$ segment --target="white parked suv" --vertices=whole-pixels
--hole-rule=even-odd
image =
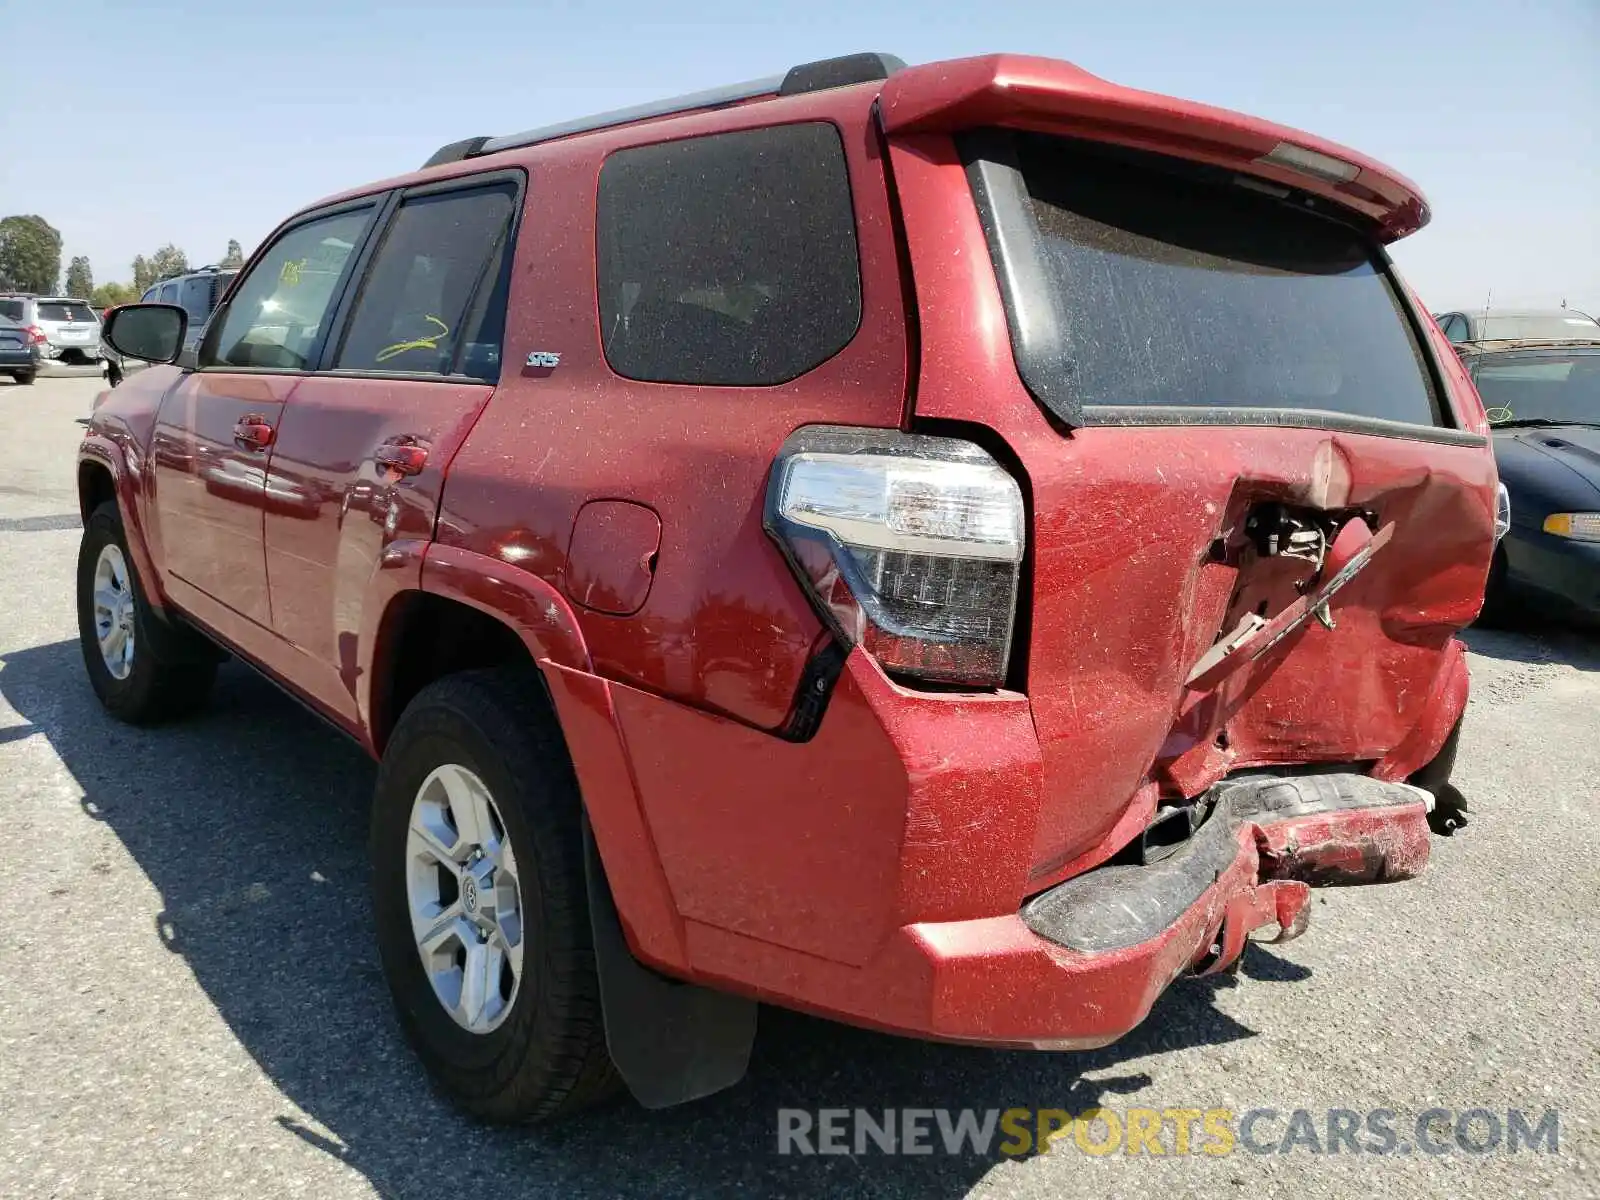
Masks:
[[[67,297],[39,296],[20,293],[0,294],[0,314],[41,335],[39,373],[49,373],[60,368],[102,368],[102,353],[100,347],[101,322],[98,315],[86,300]]]

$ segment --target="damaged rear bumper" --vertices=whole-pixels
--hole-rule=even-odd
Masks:
[[[1418,788],[1350,773],[1228,780],[1211,791],[1211,812],[1192,837],[1167,858],[1149,865],[1109,865],[1075,877],[1030,900],[1015,916],[907,926],[859,980],[864,1008],[827,1006],[848,1019],[919,1036],[1000,1046],[1087,1049],[1114,1041],[1142,1021],[1161,992],[1180,976],[1224,971],[1236,961],[1252,931],[1276,925],[1280,941],[1307,927],[1309,887],[1398,881],[1418,875],[1429,859],[1428,794]]]

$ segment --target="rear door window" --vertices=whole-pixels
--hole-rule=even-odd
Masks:
[[[601,170],[598,199],[600,312],[604,351],[613,370],[627,378],[668,383],[738,386],[773,385],[788,381],[828,360],[850,343],[861,321],[862,303],[854,213],[843,146],[833,124],[805,123],[681,140],[616,152]]]
[[[212,324],[201,353],[203,365],[302,371],[311,369],[327,330],[327,318],[356,246],[362,241],[373,215],[373,207],[367,206],[308,220],[288,230],[257,260],[232,295],[220,324]]]
[[[1020,369],[1035,392],[1067,397],[1093,420],[1096,409],[1212,409],[1206,420],[1227,421],[1226,410],[1312,410],[1431,426],[1440,423],[1432,382],[1415,333],[1382,261],[1360,233],[1336,220],[1292,205],[1288,197],[1165,159],[1040,135],[1017,134],[1014,143],[1027,235],[1016,245],[990,239],[1006,285]],[[1049,310],[1048,320],[1033,320],[1024,344],[1018,340],[1018,310],[1029,305]],[[1004,261],[1019,252],[1034,260],[1023,264]]]
[[[161,285],[158,298],[161,303],[170,304],[178,304],[180,285],[174,282]]]
[[[464,373],[492,381],[498,380],[505,311],[505,257],[517,191],[509,182],[468,190],[411,197],[401,204],[383,236],[357,300],[335,364],[336,369],[444,375]]]

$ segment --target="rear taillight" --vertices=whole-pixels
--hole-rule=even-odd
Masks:
[[[31,345],[47,343],[48,338],[44,331],[36,325],[26,327],[25,332],[27,336],[27,342]]]
[[[766,527],[787,556],[826,621],[848,645],[861,645],[891,673],[950,683],[985,687],[1001,685],[1006,675],[1025,540],[1025,513],[1018,483],[980,446],[957,439],[842,427],[811,426],[789,437],[773,466],[767,497]]]

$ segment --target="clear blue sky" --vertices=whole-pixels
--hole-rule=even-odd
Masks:
[[[1600,306],[1600,0],[1355,0],[1318,4],[1281,0],[1056,0],[1052,3],[993,0],[817,0],[811,3],[633,0],[580,4],[470,0],[285,0],[262,3],[77,0],[6,5],[0,117],[0,214],[39,212],[64,232],[64,256],[88,254],[98,282],[129,278],[132,256],[174,241],[197,263],[218,259],[232,236],[248,251],[289,211],[324,194],[418,166],[439,144],[473,134],[493,134],[779,71],[796,62],[863,49],[891,51],[913,63],[1002,49],[1060,57],[1115,81],[1244,110],[1346,142],[1394,165],[1421,183],[1434,208],[1433,225],[1395,250],[1401,266],[1432,308],[1494,300]]]

